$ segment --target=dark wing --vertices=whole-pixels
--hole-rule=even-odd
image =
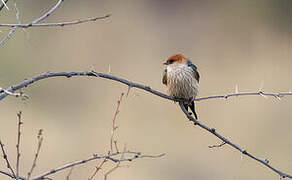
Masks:
[[[165,69],[163,73],[163,77],[162,80],[163,84],[167,85],[167,69]]]
[[[199,82],[200,77],[199,73],[197,69],[197,66],[193,64],[189,59],[187,62],[188,67],[192,68],[193,72],[194,70],[194,75],[195,79]]]

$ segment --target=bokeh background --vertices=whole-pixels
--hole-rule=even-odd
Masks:
[[[237,84],[240,91],[258,91],[261,87],[265,91],[271,92],[288,91],[292,89],[291,77],[292,55],[292,2],[288,0],[225,0],[221,1],[209,0],[180,1],[168,0],[125,0],[121,1],[107,0],[66,0],[54,14],[44,22],[59,22],[104,15],[110,13],[111,17],[105,20],[75,26],[19,29],[16,33],[0,50],[0,86],[5,88],[35,75],[49,71],[81,71],[94,70],[113,74],[148,86],[165,93],[165,88],[161,82],[163,62],[168,56],[181,51],[198,66],[201,75],[200,88],[200,97],[234,92]],[[2,100],[0,106],[0,136],[7,150],[12,163],[15,165],[17,121],[16,114],[19,110],[23,111],[23,122],[21,148],[21,174],[26,175],[32,163],[37,144],[37,129],[44,129],[44,141],[35,171],[35,175],[68,162],[86,158],[94,154],[104,154],[108,150],[112,119],[120,93],[128,91],[126,86],[107,80],[92,78],[78,77],[49,79],[34,84],[23,90],[31,99],[24,101],[11,97]],[[167,153],[164,157],[156,159],[142,159],[129,163],[129,168],[120,168],[111,175],[109,179],[158,179],[162,180],[195,179],[205,180],[210,179],[227,180],[263,179],[270,180],[279,179],[278,175],[256,162],[242,155],[227,145],[220,148],[211,149],[207,146],[221,143],[216,137],[189,122],[176,104],[140,90],[131,89],[130,94],[123,100],[117,122],[116,137],[121,149],[125,144],[128,149],[149,154]],[[271,164],[285,172],[292,173],[292,128],[292,97],[285,97],[280,100],[255,96],[231,98],[227,100],[217,99],[197,102],[197,110],[200,120],[259,157],[269,159]],[[26,0],[16,1],[22,22],[28,22],[38,17],[52,7],[55,1]],[[100,161],[96,161],[74,168],[71,179],[87,179]],[[0,12],[0,23],[16,23],[14,1],[8,3],[10,11],[5,9]],[[95,179],[102,179],[105,172],[114,165],[107,164]],[[65,179],[67,172],[56,174],[53,179]],[[0,28],[1,39],[9,32],[9,28]],[[6,169],[3,158],[0,162],[0,169]],[[2,175],[0,179],[8,179]]]

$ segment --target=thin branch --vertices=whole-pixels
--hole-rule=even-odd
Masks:
[[[15,91],[23,88],[29,86],[29,85],[41,80],[44,79],[55,77],[65,77],[69,78],[75,76],[88,76],[92,77],[108,79],[122,83],[135,88],[142,89],[156,95],[166,99],[172,100],[176,100],[176,99],[172,97],[158,91],[151,89],[151,87],[129,81],[125,79],[108,74],[91,71],[86,71],[82,72],[49,72],[36,76],[35,76],[20,83],[16,85],[8,87],[10,88],[5,89],[10,92],[15,92]],[[0,94],[0,100],[1,100],[10,94],[3,92],[1,93]]]
[[[58,1],[50,10],[40,17],[36,19],[29,23],[30,24],[35,24],[43,20],[52,14],[60,5],[64,0],[58,0]]]
[[[223,142],[218,145],[213,145],[207,147],[211,148],[218,148],[223,146],[227,143],[225,142]]]
[[[116,120],[117,116],[120,111],[119,112],[121,102],[124,95],[124,93],[121,93],[120,97],[117,102],[117,106],[115,111],[114,116],[112,120],[112,127],[110,141],[110,147],[108,153],[109,154],[115,153],[113,151],[113,144],[115,145],[116,149],[116,153],[120,152],[118,150],[118,148],[116,142],[115,140],[114,142],[114,134],[117,128],[116,124]],[[96,175],[98,172],[107,161],[106,157],[96,168],[92,175],[88,178],[88,180],[92,180]]]
[[[52,14],[57,8],[64,0],[58,0],[58,1],[55,6],[54,6],[46,13],[40,17],[32,21],[33,22],[28,23],[29,26],[33,24],[35,24],[43,20]],[[12,36],[14,34],[18,27],[16,26],[14,26],[10,31],[7,36],[4,37],[0,42],[0,47],[4,45]]]
[[[11,173],[10,173],[0,170],[0,174],[3,174],[13,179],[16,179],[16,176]],[[28,180],[26,178],[19,176],[19,179],[24,180]]]
[[[46,172],[38,176],[31,178],[31,180],[38,180],[43,179],[48,176],[56,173],[62,170],[75,166],[87,163],[87,162],[92,161],[98,159],[108,159],[114,162],[125,161],[132,161],[136,159],[147,158],[158,158],[163,156],[164,154],[159,155],[155,156],[142,155],[141,153],[137,152],[132,152],[129,151],[125,152],[121,152],[105,155],[94,155],[88,159],[82,160],[77,161],[65,164],[61,166]],[[116,156],[118,156],[122,154],[123,153],[124,153],[128,155],[132,155],[132,157],[126,158],[121,159]]]
[[[231,93],[220,95],[208,96],[206,97],[196,98],[195,101],[200,101],[210,99],[222,99],[222,98],[226,99],[230,97],[247,96],[270,96],[279,99],[285,96],[292,95],[292,93],[291,91],[287,92],[271,93],[273,92],[264,92],[260,90],[261,91],[255,92],[245,92]]]
[[[69,180],[71,175],[74,168],[74,167],[73,165],[70,169],[70,170],[67,175],[66,178],[66,180]]]
[[[114,135],[115,131],[118,127],[116,125],[116,118],[119,112],[120,112],[119,110],[120,106],[124,93],[121,93],[121,95],[118,101],[117,102],[117,107],[115,112],[114,115],[112,122],[111,138],[110,139],[110,153],[113,153]]]
[[[88,180],[92,180],[96,175],[98,172],[107,161],[107,160],[105,157],[102,162],[97,166],[95,171],[94,172],[88,179]]]
[[[105,19],[111,16],[110,14],[107,15],[99,17],[93,17],[80,20],[76,20],[67,22],[49,23],[41,23],[37,24],[33,23],[23,24],[0,24],[0,27],[17,27],[21,28],[38,27],[52,27],[59,26],[63,27],[64,26],[75,25],[83,23],[92,22],[103,19]]]
[[[21,131],[20,131],[22,123],[24,122],[21,121],[21,117],[22,113],[21,111],[17,114],[18,118],[18,122],[17,135],[17,142],[16,146],[17,152],[16,160],[17,158],[16,165],[16,180],[20,179],[19,178],[19,168],[20,152],[20,143]]]
[[[5,6],[8,10],[9,9],[7,5],[6,5],[8,1],[9,0],[5,0],[3,4],[3,0],[0,1],[2,1],[2,5],[0,7],[0,12]]]
[[[28,98],[30,97],[22,92],[18,93],[8,92],[10,91],[6,90],[5,89],[0,87],[0,93],[4,92],[11,96],[18,97],[23,97],[23,99],[30,99]]]
[[[199,121],[189,114],[189,113],[185,108],[182,102],[179,103],[181,109],[190,121],[194,122],[194,125],[197,125],[202,128],[206,130],[214,135],[221,140],[235,149],[239,151],[243,154],[259,162],[265,166],[269,168],[273,171],[277,173],[282,178],[287,178],[285,177],[292,178],[292,175],[287,174],[277,169],[269,164],[269,162],[264,159],[262,159],[258,158],[250,153],[249,152],[238,145],[232,142],[223,136],[216,132],[217,131],[213,128],[210,128]]]
[[[106,172],[104,176],[104,180],[107,180],[108,175],[110,174],[120,167],[120,165],[121,161],[120,161],[116,163],[116,166],[115,166],[107,172]],[[126,151],[126,146],[125,146],[122,154],[120,159],[123,159]]]
[[[9,32],[0,42],[0,47],[4,45],[13,35],[15,32],[17,28],[18,27],[13,27]]]
[[[0,144],[2,151],[3,157],[6,162],[7,167],[11,172],[14,177],[16,177],[15,173],[12,167],[11,166],[10,161],[9,163],[8,157],[5,151],[4,146],[4,145],[0,139]]]
[[[34,160],[33,161],[32,167],[31,168],[28,174],[27,179],[28,180],[29,180],[32,174],[34,169],[36,166],[36,162],[38,158],[41,147],[43,140],[42,134],[43,130],[41,128],[38,133],[37,140],[38,138],[38,144],[37,149]]]

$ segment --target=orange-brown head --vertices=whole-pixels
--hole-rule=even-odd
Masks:
[[[177,64],[185,64],[187,63],[187,59],[183,54],[179,53],[177,54],[175,54],[169,57],[165,63],[163,63],[164,65]]]

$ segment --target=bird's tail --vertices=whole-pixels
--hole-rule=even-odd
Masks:
[[[195,111],[195,105],[194,101],[192,101],[190,106],[190,110],[191,109],[193,113],[195,118],[198,119],[197,115]]]
[[[197,114],[195,111],[195,104],[193,100],[191,103],[192,104],[184,104],[185,109],[188,111],[188,107],[190,107],[190,108],[193,113],[195,118],[198,119]]]

